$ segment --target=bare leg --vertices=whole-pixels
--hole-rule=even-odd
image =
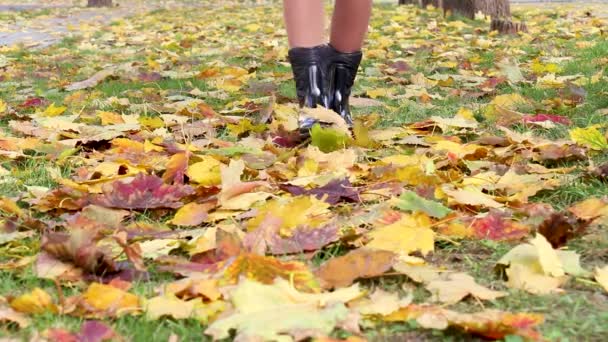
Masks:
[[[336,0],[332,21],[330,43],[335,49],[341,52],[351,52],[360,51],[368,29],[369,19],[371,14],[372,0]]]
[[[324,33],[325,28],[324,21],[325,17],[323,0],[284,0],[284,17],[288,34],[288,38],[290,47],[303,47],[307,48],[320,45],[325,42]]]

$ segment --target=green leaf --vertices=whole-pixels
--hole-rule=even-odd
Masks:
[[[349,136],[344,133],[338,131],[334,129],[328,128],[322,128],[319,124],[315,124],[311,130],[311,144],[319,148],[323,152],[328,153],[344,148],[349,140]]]
[[[422,198],[422,197],[411,191],[408,191],[403,193],[400,197],[400,203],[396,206],[400,209],[406,211],[421,211],[433,217],[441,219],[453,211],[440,203]]]

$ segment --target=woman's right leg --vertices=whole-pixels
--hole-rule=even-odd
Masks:
[[[289,57],[296,85],[296,91],[300,106],[312,108],[319,106],[328,108],[330,103],[329,96],[329,86],[327,81],[328,73],[328,63],[327,56],[329,49],[325,37],[325,25],[324,0],[284,0],[284,16],[290,48]],[[313,119],[305,118],[300,120],[300,131],[306,135],[315,122]]]
[[[296,47],[311,48],[325,43],[325,25],[324,0],[284,0],[284,15],[285,23],[288,35],[289,45],[292,48]]]

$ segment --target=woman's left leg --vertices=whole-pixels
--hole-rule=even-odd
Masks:
[[[336,0],[335,8],[333,14],[331,28],[330,46],[331,50],[331,63],[329,69],[329,90],[330,108],[343,117],[348,124],[352,124],[352,119],[348,102],[351,92],[362,57],[361,50],[368,28],[372,5],[372,0]]]

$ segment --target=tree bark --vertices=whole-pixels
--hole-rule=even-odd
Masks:
[[[88,0],[87,7],[108,7],[112,6],[112,0]]]
[[[449,12],[462,15],[468,18],[473,19],[476,13],[480,12],[493,18],[506,18],[510,17],[510,5],[509,0],[443,0],[443,8],[446,13]]]

